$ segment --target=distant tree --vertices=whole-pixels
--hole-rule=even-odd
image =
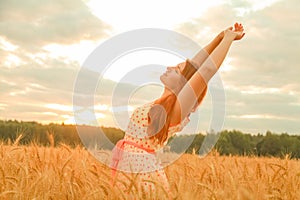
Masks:
[[[203,144],[203,143],[205,136],[201,134],[196,134],[198,135],[195,135],[193,140],[191,144],[187,150],[186,149],[186,153],[191,153],[195,152],[193,153],[198,154],[201,152],[199,152],[202,144]]]
[[[222,132],[221,133],[220,137],[216,145],[216,148],[218,152],[222,155],[238,154],[237,153],[237,151],[232,144],[230,135],[228,131],[227,130]]]
[[[267,131],[265,135],[259,133],[255,135],[247,134],[237,130],[230,131],[226,130],[216,134],[213,130],[205,134],[176,135],[168,141],[169,151],[179,153],[193,153],[201,155],[205,155],[214,147],[222,155],[245,155],[272,156],[283,157],[288,154],[291,158],[300,158],[300,135],[290,135],[286,133],[278,134]],[[63,143],[73,147],[80,145],[90,148],[107,149],[112,149],[114,145],[118,141],[123,138],[125,133],[120,129],[108,127],[80,126],[61,124],[56,124],[52,123],[45,125],[35,122],[26,122],[14,120],[0,120],[0,140],[5,143],[9,144],[14,142],[18,137],[18,144],[23,145],[31,144],[33,142],[40,145],[47,146],[51,145],[56,146]]]
[[[259,153],[259,155],[268,156],[280,156],[283,154],[281,154],[283,149],[282,148],[281,142],[279,136],[271,133],[270,131],[267,131],[266,135],[263,140],[259,143],[257,145],[257,149]]]

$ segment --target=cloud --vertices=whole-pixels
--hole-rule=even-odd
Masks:
[[[80,67],[76,62],[70,64],[64,62],[62,58],[55,59],[47,57],[43,59],[43,63],[48,63],[49,67],[43,67],[41,63],[30,62],[30,58],[26,58],[26,64],[13,68],[0,68],[0,88],[1,94],[0,111],[1,119],[35,120],[43,123],[56,122],[61,122],[65,121],[74,123],[73,114],[73,102],[75,86]],[[139,88],[144,92],[135,91],[140,87],[126,83],[119,83],[106,79],[102,79],[98,73],[86,70],[84,73],[84,78],[80,83],[83,89],[83,92],[87,97],[92,95],[95,101],[84,110],[91,111],[95,110],[96,117],[99,117],[99,122],[108,126],[116,126],[114,119],[118,124],[122,123],[122,128],[125,129],[129,118],[130,109],[126,108],[121,111],[117,108],[127,105],[134,107],[144,103],[153,97],[151,93],[145,92],[143,87]],[[107,109],[99,109],[99,105],[107,105]],[[88,88],[97,88],[89,93]],[[80,105],[86,103],[82,101]],[[101,80],[101,82],[96,81]]]
[[[242,41],[236,42],[231,48],[228,56],[230,57],[227,64],[231,66],[231,70],[223,72],[221,74],[226,90],[226,95],[227,99],[226,106],[227,114],[228,118],[225,127],[234,127],[243,129],[253,130],[272,129],[282,131],[286,131],[295,133],[300,130],[299,120],[300,114],[299,100],[300,92],[300,84],[299,79],[300,69],[299,65],[300,61],[299,53],[300,43],[300,26],[297,25],[300,20],[300,3],[295,0],[254,2],[248,1],[238,1],[236,0],[210,9],[206,14],[178,26],[176,30],[187,35],[202,44],[208,43],[221,30],[236,21],[242,22],[245,26],[246,36]],[[253,116],[248,118],[242,116]]]
[[[70,1],[66,0],[60,1],[35,1],[31,0],[24,2],[14,0],[10,1],[0,1],[0,73],[1,105],[0,110],[1,114],[1,118],[14,119],[20,119],[44,121],[54,121],[65,120],[65,116],[72,116],[71,111],[61,110],[56,110],[49,112],[49,108],[44,105],[55,103],[61,105],[72,105],[72,100],[74,83],[78,71],[80,67],[78,61],[75,61],[65,56],[53,56],[51,51],[44,48],[47,45],[55,43],[70,46],[84,40],[94,41],[108,36],[111,27],[103,22],[92,14],[83,1],[78,0]],[[80,49],[77,51],[83,51],[87,49]]]
[[[78,42],[81,40],[95,40],[107,36],[110,30],[110,26],[106,24],[92,14],[82,0],[56,0],[36,1],[32,0],[26,1],[11,0],[9,1],[0,1],[0,35],[4,36],[6,40],[21,47],[31,51],[38,51],[43,46],[50,43],[70,44]]]
[[[295,0],[274,1],[231,0],[218,6],[213,7],[199,17],[177,26],[176,31],[180,32],[203,45],[210,41],[218,32],[236,21],[244,22],[247,34],[243,40],[235,43],[231,50],[226,64],[232,66],[226,71],[222,71],[221,75],[225,86],[226,98],[226,119],[224,128],[231,129],[239,129],[255,133],[270,129],[276,131],[294,133],[300,130],[299,120],[300,106],[299,59],[298,55],[300,44],[300,28],[297,24],[300,20],[300,3]],[[95,41],[101,38],[106,38],[111,30],[110,26],[94,16],[84,3],[79,0],[70,1],[66,0],[24,1],[10,0],[12,1],[0,1],[0,89],[1,93],[0,110],[0,118],[35,120],[43,122],[60,122],[65,121],[74,122],[73,113],[69,108],[72,104],[74,84],[80,67],[78,60],[68,56],[79,46],[72,46],[78,44],[83,40]],[[159,96],[162,90],[153,85],[138,87],[131,84],[119,83],[104,79],[97,87],[95,94],[95,103],[100,123],[111,127],[115,120],[121,128],[125,128],[129,114],[135,106],[143,104]],[[199,130],[208,130],[212,111],[209,94],[198,113],[194,114],[200,124]],[[90,86],[89,78],[98,78],[99,74],[92,72],[84,83]],[[104,110],[97,105],[108,105]],[[60,51],[53,53],[60,47]],[[113,97],[116,101],[112,105]]]

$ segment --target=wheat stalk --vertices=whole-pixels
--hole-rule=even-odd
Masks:
[[[125,178],[116,180],[120,188],[110,186],[111,169],[104,164],[95,160],[88,151],[80,147],[72,148],[64,144],[52,148],[44,147],[33,144],[29,146],[12,146],[0,144],[0,199],[115,199],[129,199],[133,198],[160,199],[166,197],[168,193],[161,182],[154,178],[142,180],[135,174],[117,173]],[[300,195],[300,161],[296,160],[256,157],[246,157],[211,155],[201,158],[189,155],[182,155],[176,162],[168,166],[165,170],[170,182],[173,198],[178,199],[297,199]],[[155,186],[153,190],[141,187],[141,183],[147,182]]]
[[[15,140],[13,144],[14,146],[18,145],[23,136],[23,134],[20,134]]]

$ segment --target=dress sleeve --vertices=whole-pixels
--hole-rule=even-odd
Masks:
[[[140,128],[143,128],[148,126],[148,114],[150,107],[151,109],[151,104],[146,104],[142,106],[135,109],[130,118],[130,122],[134,125],[133,126]]]
[[[173,137],[171,136],[175,135],[175,133],[180,132],[189,122],[190,120],[188,115],[182,122],[176,125],[170,126],[169,129],[168,133],[169,137]]]

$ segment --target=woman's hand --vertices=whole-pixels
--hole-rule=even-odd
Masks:
[[[234,31],[237,35],[234,40],[239,40],[243,38],[245,34],[244,31],[243,25],[241,24],[236,23],[234,24],[234,28],[233,33]]]
[[[223,39],[226,33],[228,36],[228,34],[235,35],[234,40],[240,40],[244,37],[245,33],[244,32],[243,33],[244,29],[242,24],[235,23],[234,26],[234,30],[233,27],[230,27],[223,31],[219,34],[220,39]]]
[[[233,27],[231,27],[227,28],[224,32],[224,37],[226,36],[232,39],[233,40],[241,40],[244,36],[245,35],[243,25],[241,24],[235,23],[234,26],[234,30]]]

